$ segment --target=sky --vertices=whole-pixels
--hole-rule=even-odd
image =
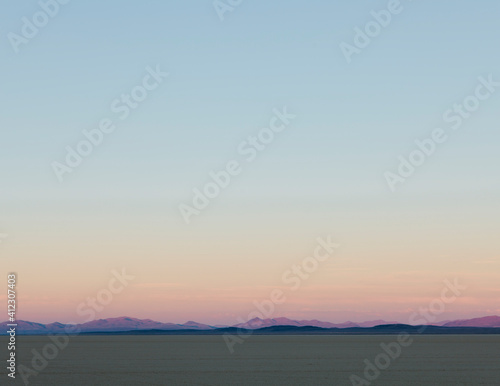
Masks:
[[[499,212],[498,88],[500,53],[495,49],[500,31],[497,18],[500,4],[492,0],[442,2],[392,1],[336,2],[313,0],[246,1],[216,10],[212,1],[72,1],[54,6],[44,21],[40,3],[32,0],[5,4],[0,18],[1,82],[0,254],[2,271],[18,273],[18,319],[42,322],[86,321],[81,308],[93,309],[96,318],[128,316],[180,323],[188,320],[225,325],[244,319],[277,288],[286,293],[286,301],[276,305],[272,316],[337,322],[382,319],[406,322],[412,313],[440,298],[444,280],[459,280],[467,289],[434,318],[443,320],[499,314],[500,259],[497,241]],[[283,274],[312,254],[319,238],[329,236],[341,246],[293,291],[283,280]],[[77,167],[58,175],[53,165],[65,165],[69,146],[73,151],[85,137],[83,131],[96,131],[107,118],[116,125]],[[250,162],[239,148],[285,110],[292,117]],[[212,180],[210,173],[223,171],[234,160],[240,169],[202,210],[193,207],[194,189],[202,191]],[[406,177],[398,176],[402,156],[405,160],[439,127],[447,137]],[[124,117],[122,95],[129,94],[156,71],[157,83]],[[89,300],[105,293],[117,270],[132,276],[107,304],[90,305]],[[467,100],[473,107],[455,131],[443,115]],[[364,39],[365,47],[356,47],[355,36],[376,21],[375,10],[385,25]],[[181,207],[196,209],[186,222]],[[35,18],[41,27],[23,28]],[[346,44],[357,53],[345,56]],[[473,98],[480,86],[482,99]]]

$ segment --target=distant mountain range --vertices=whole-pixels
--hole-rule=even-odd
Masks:
[[[486,317],[478,318],[461,320],[451,321],[444,324],[442,326],[451,327],[500,327],[500,316],[488,316]]]
[[[235,327],[229,327],[206,330],[192,330],[188,329],[174,330],[141,330],[105,332],[82,332],[81,335],[221,335],[230,334],[237,335],[243,332],[247,336],[250,332],[254,335],[388,335],[404,333],[413,334],[433,335],[460,334],[500,334],[500,328],[490,327],[450,327],[429,325],[423,326],[416,326],[401,324],[395,324],[393,325],[381,325],[367,328],[359,327],[337,328],[325,328],[309,326],[287,326],[281,325],[256,329],[248,330]]]
[[[46,324],[17,320],[17,334],[42,334],[65,333],[65,327],[77,327],[82,333],[100,332],[104,333],[140,331],[183,331],[188,332],[233,329],[242,329],[259,330],[272,328],[289,327],[303,328],[310,327],[321,329],[341,329],[345,330],[352,329],[372,328],[378,326],[387,326],[402,325],[395,321],[374,320],[360,323],[348,322],[338,324],[316,320],[295,320],[282,317],[269,319],[263,319],[255,318],[244,323],[237,324],[232,326],[210,325],[190,321],[183,324],[165,323],[154,321],[150,319],[140,319],[128,317],[120,317],[116,318],[100,319],[77,325],[66,325],[58,322]],[[500,328],[500,316],[485,316],[487,317],[442,322],[434,324],[435,326],[450,327]],[[4,335],[8,329],[7,322],[2,322],[0,326],[0,335]]]

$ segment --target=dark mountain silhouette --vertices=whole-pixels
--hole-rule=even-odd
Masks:
[[[141,319],[126,317],[100,319],[81,324],[73,325],[57,323],[44,324],[26,321],[17,320],[16,334],[53,334],[70,332],[69,328],[80,333],[133,333],[150,332],[194,333],[198,331],[203,334],[220,333],[227,331],[233,331],[248,330],[257,333],[268,333],[273,332],[277,333],[285,331],[291,332],[306,331],[310,333],[319,332],[338,333],[374,333],[378,331],[401,331],[404,327],[409,331],[423,330],[418,326],[412,326],[379,320],[357,323],[352,322],[338,323],[323,322],[316,320],[295,320],[284,318],[261,319],[255,318],[246,322],[227,327],[223,326],[213,326],[192,321],[187,322],[183,324],[165,323],[154,321],[150,319]],[[463,320],[449,321],[425,327],[425,333],[445,333],[452,330],[458,333],[465,333],[460,331],[469,331],[473,333],[479,333],[480,329],[496,332],[495,328],[500,329],[500,316],[488,316],[486,317]],[[7,322],[2,322],[0,326],[0,335],[5,335],[8,329]]]

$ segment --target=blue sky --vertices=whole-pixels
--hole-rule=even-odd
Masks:
[[[415,232],[434,228],[419,217],[423,210],[436,218],[446,218],[435,230],[456,226],[459,211],[478,233],[487,232],[498,217],[499,95],[495,94],[394,194],[388,189],[382,173],[397,166],[397,156],[411,152],[414,140],[425,137],[442,123],[442,113],[474,91],[478,77],[490,74],[500,80],[498,43],[500,3],[492,0],[440,2],[424,1],[401,1],[404,10],[348,65],[338,44],[353,41],[355,29],[373,19],[369,11],[387,8],[387,1],[244,1],[221,22],[210,1],[73,1],[61,7],[58,15],[16,55],[6,35],[20,32],[23,17],[30,17],[40,9],[36,1],[5,2],[0,20],[1,128],[0,176],[4,218],[0,226],[19,236],[26,232],[41,238],[76,216],[81,216],[81,223],[66,232],[88,231],[96,218],[86,213],[109,215],[109,228],[121,222],[125,203],[143,203],[131,211],[130,221],[145,224],[150,235],[163,225],[174,236],[187,239],[202,231],[232,234],[234,223],[248,218],[248,228],[256,231],[269,215],[280,240],[289,237],[287,225],[301,220],[292,233],[306,238],[329,227],[355,239],[356,226],[345,222],[367,222],[359,234],[375,239],[380,225],[367,212],[379,210],[388,218],[393,231],[400,232],[400,216],[419,222]],[[225,190],[194,228],[186,230],[178,215],[177,204],[191,200],[191,190],[206,183],[210,170],[219,169],[236,156],[239,142],[268,124],[274,109],[286,106],[297,119]],[[82,130],[96,128],[99,120],[110,115],[110,102],[141,82],[146,66],[159,66],[170,75],[125,122],[118,122],[118,127],[71,176],[60,185],[50,165],[65,158],[65,147],[82,140]],[[43,230],[35,217],[50,218],[53,230]],[[449,233],[447,239],[451,246],[454,235]]]
[[[147,65],[159,64],[171,76],[106,142],[75,175],[70,185],[87,188],[113,181],[111,164],[118,160],[123,166],[120,188],[135,190],[150,183],[169,190],[191,185],[208,172],[203,168],[217,167],[232,155],[236,144],[267,121],[273,107],[287,106],[300,117],[293,128],[281,138],[262,164],[263,171],[253,185],[262,188],[274,168],[285,181],[296,181],[298,172],[317,189],[335,193],[338,184],[320,182],[325,173],[356,190],[378,190],[384,186],[377,179],[417,137],[425,135],[440,122],[440,116],[453,102],[469,94],[478,76],[494,73],[499,54],[494,48],[499,29],[495,17],[499,5],[492,1],[437,4],[430,2],[402,2],[405,10],[348,66],[339,48],[340,41],[352,42],[354,28],[371,20],[370,11],[386,8],[386,2],[375,1],[350,4],[321,1],[244,2],[221,22],[209,1],[173,2],[74,2],[62,6],[58,15],[16,56],[5,37],[3,41],[4,58],[0,68],[4,75],[1,124],[5,129],[3,158],[18,161],[4,172],[4,180],[29,185],[31,180],[41,190],[60,189],[51,177],[50,162],[63,156],[64,146],[77,142],[82,129],[95,127],[99,119],[109,114],[110,101],[136,84]],[[432,169],[442,167],[461,149],[461,165],[465,154],[487,157],[489,145],[497,137],[493,101],[489,101],[475,123],[448,143],[441,163]],[[22,16],[30,16],[40,8],[35,1],[8,4],[3,15],[2,35],[20,30]],[[467,164],[474,163],[480,175],[484,161],[468,155]],[[430,187],[435,182],[431,170],[423,184]]]

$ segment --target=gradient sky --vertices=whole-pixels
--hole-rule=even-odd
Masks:
[[[371,20],[370,11],[386,9],[387,1],[245,1],[221,22],[210,1],[88,1],[72,1],[16,55],[7,38],[8,32],[20,32],[23,16],[30,17],[40,9],[36,1],[8,2],[0,16],[1,81],[0,232],[8,235],[0,245],[2,272],[18,272],[18,318],[42,322],[82,321],[76,306],[107,286],[113,269],[125,269],[136,278],[97,317],[129,316],[174,322],[234,323],[254,310],[253,301],[266,299],[271,289],[284,287],[281,274],[313,251],[316,237],[331,234],[342,248],[276,309],[275,316],[343,322],[384,318],[406,322],[410,313],[439,296],[444,280],[458,278],[468,289],[438,319],[464,318],[500,313],[500,259],[497,240],[500,211],[498,91],[393,194],[382,175],[398,166],[397,156],[410,153],[415,139],[426,138],[435,127],[442,126],[442,113],[474,91],[479,75],[500,79],[498,46],[500,4],[492,0],[440,2],[402,0],[404,10],[348,65],[338,45],[343,41],[352,43],[355,29]],[[211,170],[221,170],[228,160],[238,158],[237,144],[267,125],[274,109],[285,106],[297,117],[253,163],[244,164],[242,173],[189,225],[184,224],[177,205],[190,202],[193,188],[203,187]],[[170,76],[61,184],[51,169],[51,162],[64,160],[65,148],[83,139],[81,131],[96,128],[99,120],[110,115],[110,102],[140,83],[147,67],[159,64]]]

